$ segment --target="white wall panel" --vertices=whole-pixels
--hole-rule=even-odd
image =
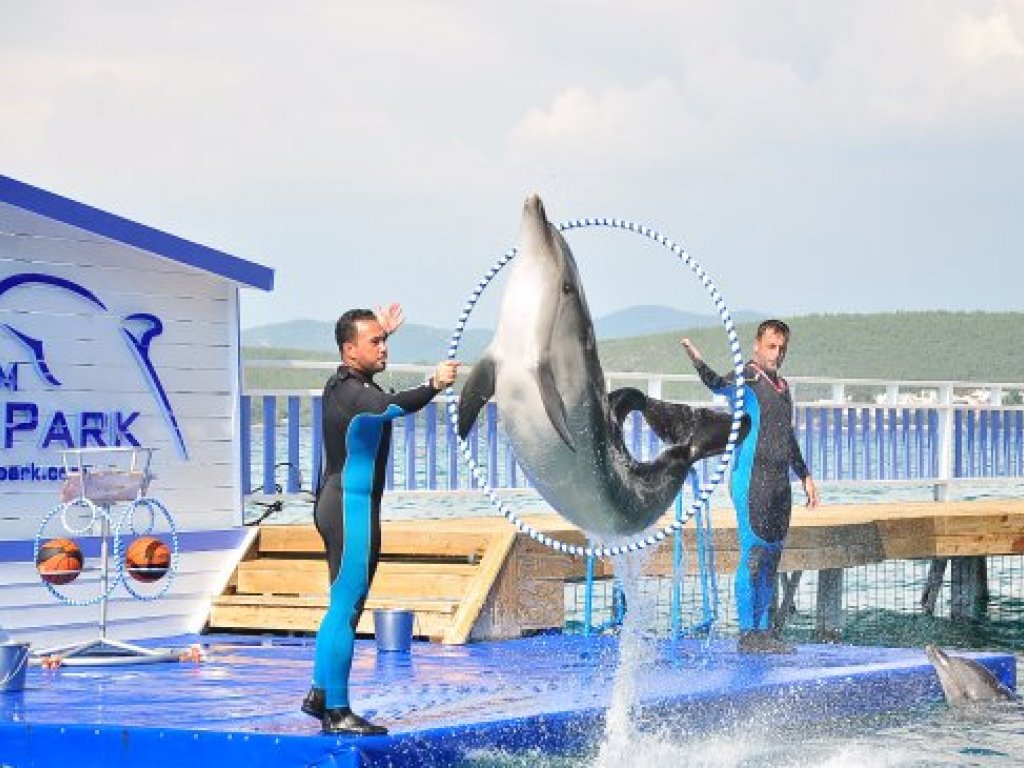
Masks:
[[[49,451],[39,446],[57,410],[64,414],[75,445],[80,444],[79,415],[84,411],[139,413],[128,431],[144,445],[156,448],[153,468],[158,477],[151,491],[190,527],[221,528],[239,524],[242,515],[238,463],[238,286],[229,280],[0,203],[0,280],[18,273],[38,273],[70,281],[91,292],[105,304],[105,309],[59,286],[31,283],[17,285],[0,296],[0,369],[7,373],[13,361],[27,361],[18,369],[18,392],[0,388],[0,465],[62,465],[60,450],[67,441],[52,439]],[[56,483],[0,482],[0,540],[33,536],[40,519],[54,506]],[[125,316],[145,312],[160,317],[164,329],[149,342],[150,358],[172,408],[189,457],[183,458],[160,400],[121,330]],[[19,431],[5,421],[8,403],[33,402],[39,411],[36,429]],[[47,364],[61,387],[42,379],[26,347],[4,324],[42,342]]]

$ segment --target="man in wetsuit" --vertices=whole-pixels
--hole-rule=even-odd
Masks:
[[[304,712],[320,719],[324,733],[374,736],[386,733],[386,728],[370,722],[351,711],[348,687],[357,623],[377,566],[381,542],[380,508],[391,437],[391,420],[425,407],[438,393],[454,382],[459,362],[441,361],[427,383],[398,393],[385,393],[373,380],[373,376],[386,368],[388,334],[380,320],[394,330],[393,318],[401,322],[400,310],[396,316],[392,305],[390,318],[362,308],[343,313],[334,330],[343,364],[327,382],[323,394],[323,440],[325,461],[314,512],[315,524],[324,542],[330,576],[330,603],[317,635],[312,686],[301,707]]]
[[[776,578],[784,541],[790,524],[792,501],[789,473],[790,468],[802,482],[809,507],[817,506],[819,498],[816,486],[803,460],[792,424],[793,404],[787,382],[779,373],[786,354],[790,333],[788,326],[780,320],[766,320],[758,326],[751,360],[746,363],[743,374],[745,386],[744,409],[751,419],[750,434],[737,446],[733,461],[730,489],[737,515],[740,556],[735,579],[735,587],[740,634],[739,651],[765,653],[792,652],[792,647],[782,642],[771,633],[770,624]],[[681,342],[704,384],[718,394],[729,392],[735,381],[735,373],[725,379],[709,367],[689,339],[685,338]]]

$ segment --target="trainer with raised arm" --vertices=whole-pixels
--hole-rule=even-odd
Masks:
[[[302,711],[320,720],[325,734],[380,735],[388,731],[351,711],[349,698],[349,682],[356,627],[377,566],[381,545],[380,503],[383,494],[393,419],[423,409],[438,393],[455,382],[459,362],[450,360],[439,363],[430,379],[420,386],[396,393],[385,393],[372,378],[387,367],[387,335],[402,323],[401,307],[392,305],[377,311],[355,309],[345,312],[336,323],[335,333],[342,364],[326,383],[323,394],[323,441],[325,461],[313,517],[325,546],[330,578],[329,606],[317,634],[312,686],[303,703]]]
[[[753,348],[753,359],[747,362],[743,371],[745,390],[743,406],[751,421],[750,433],[736,448],[731,474],[730,491],[737,515],[740,556],[735,578],[735,588],[740,636],[739,651],[756,653],[785,653],[794,650],[771,633],[770,626],[776,577],[784,543],[790,524],[792,503],[789,473],[791,469],[801,481],[810,507],[818,506],[819,498],[817,488],[803,459],[792,424],[793,404],[787,382],[779,373],[787,352],[790,335],[790,328],[781,320],[766,320],[758,326]],[[735,373],[723,378],[707,365],[689,338],[683,338],[681,343],[704,384],[715,393],[726,394],[735,386]]]

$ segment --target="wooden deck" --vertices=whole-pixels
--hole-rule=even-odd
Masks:
[[[564,582],[585,578],[585,558],[559,554],[519,532],[501,518],[384,522],[382,557],[358,631],[372,635],[372,608],[399,607],[415,611],[414,634],[451,645],[473,640],[517,637],[531,631],[563,626]],[[783,572],[829,571],[895,559],[935,559],[1024,554],[1024,500],[1009,499],[962,502],[929,502],[826,506],[813,511],[796,506],[781,566]],[[327,605],[327,572],[320,538],[312,526],[265,526],[237,567],[225,593],[213,601],[208,622],[210,629],[315,632]],[[713,534],[716,568],[732,572],[737,562],[736,526],[732,511],[716,511]],[[583,534],[555,514],[525,515],[534,528],[568,542],[584,544]],[[663,544],[651,556],[646,566],[649,574],[672,574],[672,546]],[[613,563],[604,559],[596,564],[597,577],[612,575]],[[683,534],[686,548],[694,550],[692,525]]]

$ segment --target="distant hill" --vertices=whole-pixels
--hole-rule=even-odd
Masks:
[[[599,339],[617,339],[685,329],[718,325],[720,321],[716,316],[682,312],[666,306],[643,305],[627,308],[597,319],[595,323],[595,331]],[[306,350],[336,354],[332,323],[312,320],[296,320],[242,330],[242,347]],[[445,354],[452,330],[407,323],[389,342],[389,355],[392,362],[409,363],[434,362]],[[476,359],[489,342],[494,331],[488,329],[470,329],[464,333],[460,342],[460,357],[466,360]],[[738,312],[733,319],[739,322],[763,319],[763,314],[752,312]]]
[[[337,356],[337,346],[334,339],[334,323],[310,320],[297,320],[242,330],[242,346],[255,351],[262,349],[288,349],[322,353],[332,359]],[[407,323],[388,341],[390,361],[400,363],[435,363],[446,355],[452,329],[440,329],[428,326]],[[491,330],[466,330],[460,341],[459,356],[469,360],[479,357],[493,335]]]
[[[785,319],[792,329],[791,347],[783,369],[786,374],[838,378],[881,378],[915,380],[950,380],[1015,383],[1024,381],[1024,361],[1017,345],[1024,331],[1024,312],[952,312],[934,311],[863,314],[817,314]],[[634,371],[689,372],[693,369],[679,347],[680,333],[667,333],[632,339],[614,339],[600,343],[602,360],[607,370]],[[711,365],[721,371],[726,370],[729,358],[727,341],[721,328],[694,328],[687,332]],[[750,354],[756,323],[745,323],[736,325],[745,357]]]
[[[792,327],[793,339],[783,372],[791,376],[1024,383],[1024,362],[1017,346],[1024,331],[1024,312],[899,312],[895,313],[815,315],[784,318]],[[704,326],[630,338],[604,338],[598,345],[605,371],[691,373],[693,369],[678,343],[683,334],[692,338],[708,362],[722,373],[729,369],[728,343],[718,321],[715,327]],[[394,337],[391,362],[434,362],[445,354],[448,332],[428,328],[420,334],[416,326],[406,326]],[[333,327],[326,323],[306,331],[329,339],[329,350],[245,346],[245,358],[299,358],[333,360],[338,356],[333,344]],[[316,387],[322,385],[323,372],[283,371],[250,371],[247,375],[247,387]],[[459,358],[471,364],[490,338],[490,331],[474,331]],[[745,357],[749,357],[757,322],[736,325]],[[412,357],[398,358],[403,335],[429,352],[418,359]],[[702,389],[679,385],[680,389],[667,395],[687,398],[706,395]],[[402,384],[397,378],[390,386]]]
[[[714,326],[720,324],[718,316],[684,312],[669,307],[652,305],[642,305],[627,308],[599,318],[594,323],[596,336],[600,339],[614,339],[641,336],[685,329]],[[756,322],[768,316],[759,312],[740,311],[733,315],[734,322]]]

